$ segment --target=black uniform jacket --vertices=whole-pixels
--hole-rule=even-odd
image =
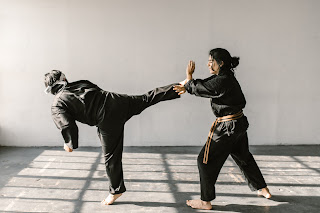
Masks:
[[[101,89],[96,85],[86,80],[76,81],[77,82],[68,83],[64,89],[60,93],[56,94],[51,108],[52,117],[58,129],[60,129],[66,144],[71,148],[74,149],[78,148],[78,128],[75,122],[76,120],[82,123],[92,126],[96,125],[103,120],[104,114],[104,107],[106,99],[106,92]]]
[[[237,113],[245,107],[246,101],[239,84],[236,78],[231,74],[220,74],[218,75],[212,75],[211,77],[204,79],[200,79],[192,80],[188,81],[185,87],[188,93],[193,94],[197,96],[203,97],[210,98],[212,110],[216,117],[220,117],[228,115]]]

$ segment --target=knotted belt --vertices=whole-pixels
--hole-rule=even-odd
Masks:
[[[218,123],[234,120],[236,120],[242,117],[243,116],[243,112],[241,109],[241,111],[235,114],[231,115],[224,116],[222,117],[218,117],[212,125],[211,129],[210,129],[204,153],[203,163],[206,164],[207,164],[209,152],[210,145],[213,135],[215,129]]]

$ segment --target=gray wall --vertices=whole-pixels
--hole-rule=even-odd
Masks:
[[[62,137],[51,120],[50,111],[53,96],[44,94],[43,75],[52,69],[63,70],[70,81],[88,79],[106,90],[130,94],[141,94],[155,87],[183,80],[187,62],[191,59],[196,61],[196,78],[204,78],[210,75],[206,66],[208,58],[208,52],[211,48],[224,47],[233,55],[242,57],[237,72],[237,77],[241,84],[248,103],[244,112],[248,116],[250,124],[249,135],[251,144],[320,144],[318,111],[320,107],[319,86],[320,12],[320,1],[314,0],[231,0],[160,0],[19,0],[0,0],[0,108],[0,144],[8,146],[62,146]],[[203,145],[209,129],[215,118],[211,112],[208,99],[199,98],[186,94],[179,100],[165,102],[148,109],[127,123],[125,133],[125,145],[145,146],[172,145]],[[95,128],[80,124],[80,146],[100,146]]]

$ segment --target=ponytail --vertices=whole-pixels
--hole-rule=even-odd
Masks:
[[[239,64],[239,62],[240,58],[238,57],[232,57],[231,60],[231,69],[232,69],[236,68]]]

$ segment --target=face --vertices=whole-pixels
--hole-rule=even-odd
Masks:
[[[62,73],[60,79],[60,81],[64,81],[68,83],[68,80],[67,80],[65,75]]]
[[[208,63],[207,65],[211,74],[215,74],[218,75],[220,70],[220,66],[221,67],[215,59],[211,59],[213,58],[210,56],[209,57]]]
[[[62,73],[60,77],[60,80],[66,80],[66,78],[64,74]]]

